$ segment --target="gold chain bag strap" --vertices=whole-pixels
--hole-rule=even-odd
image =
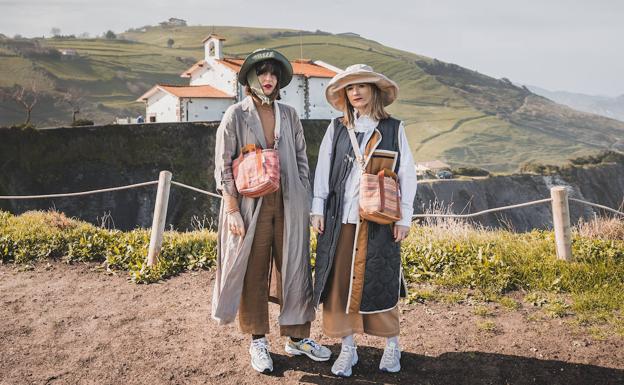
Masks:
[[[376,174],[367,173],[365,168],[366,162],[362,155],[353,129],[347,129],[354,152],[358,166],[360,167],[361,173],[359,196],[359,208],[361,218],[380,224],[391,224],[401,219],[400,200],[400,191],[397,174],[388,169],[383,169]]]

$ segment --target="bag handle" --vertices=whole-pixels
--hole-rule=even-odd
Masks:
[[[263,174],[263,167],[262,165],[263,161],[263,157],[262,150],[258,148],[257,148],[255,152],[256,152],[256,167],[258,175],[262,176]]]
[[[395,180],[399,179],[398,178],[397,174],[391,170],[387,168],[384,168],[378,172],[378,175],[382,175],[385,176],[390,177]]]
[[[384,174],[384,170],[383,170],[378,173],[379,186],[380,192],[380,208],[382,213],[384,212],[385,204],[385,191]]]
[[[256,145],[254,144],[248,144],[241,148],[241,153],[243,154],[247,154],[247,153],[256,151]]]

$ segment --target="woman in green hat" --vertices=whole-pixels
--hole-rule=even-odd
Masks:
[[[269,331],[268,300],[280,304],[280,335],[288,337],[285,347],[286,352],[293,355],[305,355],[316,361],[327,361],[330,357],[330,351],[310,338],[310,324],[315,316],[312,294],[312,282],[309,249],[309,202],[310,192],[309,173],[303,129],[296,110],[292,107],[278,102],[281,89],[287,86],[292,78],[292,65],[282,54],[269,48],[255,51],[246,58],[238,75],[239,82],[245,87],[247,95],[245,99],[228,108],[217,131],[215,151],[215,178],[217,188],[223,195],[219,218],[217,270],[212,303],[212,317],[222,324],[233,322],[238,312],[240,330],[251,336],[250,352],[252,368],[260,372],[271,372],[273,368],[266,335]],[[277,148],[280,167],[280,186],[276,191],[258,198],[243,196],[237,189],[233,172],[233,161],[247,144],[266,149]]]

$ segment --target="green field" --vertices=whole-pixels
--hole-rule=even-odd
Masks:
[[[243,57],[258,47],[275,47],[292,59],[303,58],[322,60],[342,68],[354,63],[366,63],[397,81],[401,88],[399,101],[390,107],[390,112],[405,121],[409,139],[417,161],[440,159],[454,166],[474,165],[498,172],[513,172],[525,161],[561,163],[570,158],[608,149],[624,135],[624,123],[588,114],[574,112],[559,108],[543,98],[532,98],[526,103],[528,92],[505,81],[491,78],[461,67],[385,46],[374,41],[351,35],[337,35],[284,30],[219,26],[215,27],[192,26],[173,28],[151,27],[121,34],[117,40],[95,39],[39,39],[26,41],[47,48],[72,48],[78,52],[79,58],[64,61],[57,56],[28,56],[15,48],[24,42],[8,39],[0,40],[0,87],[9,87],[16,83],[25,85],[33,79],[39,79],[48,93],[48,101],[37,106],[33,113],[35,124],[39,127],[66,124],[72,119],[68,106],[54,101],[61,99],[63,91],[71,87],[81,89],[87,97],[80,116],[101,123],[108,123],[116,117],[135,116],[143,112],[143,105],[134,100],[156,83],[188,83],[178,75],[203,56],[202,38],[214,31],[227,39],[224,46],[225,55]],[[0,126],[22,122],[23,113],[13,101],[0,101]],[[168,38],[175,40],[172,48],[167,47]]]

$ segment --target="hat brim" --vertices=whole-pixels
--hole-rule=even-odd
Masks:
[[[344,72],[336,75],[329,83],[325,91],[327,101],[334,108],[340,111],[346,111],[346,93],[345,89],[348,85],[363,83],[371,83],[376,85],[379,89],[381,93],[383,106],[387,106],[393,103],[398,96],[399,87],[396,83],[382,74],[370,71],[361,70],[353,72]]]
[[[255,67],[256,64],[266,60],[276,60],[282,67],[282,73],[279,82],[280,90],[284,88],[291,82],[293,75],[292,65],[287,58],[276,50],[268,49],[260,49],[248,55],[242,65],[238,75],[238,80],[241,85],[247,85],[247,75],[250,70]]]

